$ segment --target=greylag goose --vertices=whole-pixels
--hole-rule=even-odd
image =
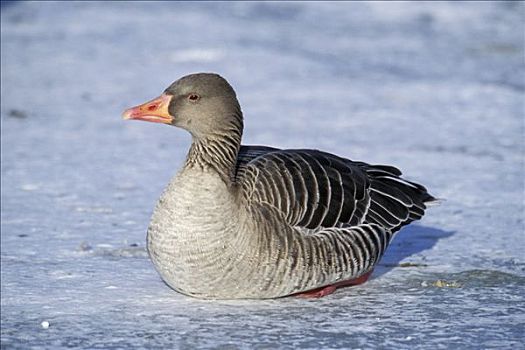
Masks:
[[[122,118],[168,124],[185,129],[192,135],[192,143],[183,167],[169,183],[156,205],[147,234],[147,247],[151,260],[164,281],[176,291],[194,297],[212,299],[274,298],[295,294],[305,297],[321,297],[331,293],[338,287],[364,282],[380,259],[395,233],[402,227],[423,216],[427,204],[436,201],[423,186],[401,178],[401,173],[396,167],[352,161],[323,151],[301,149],[285,150],[263,146],[241,146],[243,116],[234,90],[226,80],[217,74],[200,73],[186,76],[172,83],[160,97],[125,111]]]

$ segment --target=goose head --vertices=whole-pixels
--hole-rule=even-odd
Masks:
[[[201,139],[222,131],[226,132],[234,127],[242,128],[242,113],[235,92],[229,83],[219,75],[211,73],[199,73],[185,76],[174,82],[158,97],[140,105],[127,109],[122,116],[125,120],[140,120],[177,126],[190,132],[194,138]]]

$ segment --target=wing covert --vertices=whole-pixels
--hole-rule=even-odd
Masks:
[[[358,224],[363,221],[370,201],[369,190],[370,185],[366,172],[350,161],[323,152],[311,150],[284,150],[272,149],[259,146],[243,146],[240,152],[236,177],[238,183],[242,188],[246,200],[270,204],[281,212],[290,225],[311,229],[322,227],[332,227]]]

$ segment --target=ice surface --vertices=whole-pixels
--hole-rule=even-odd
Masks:
[[[525,323],[524,92],[524,2],[400,3],[304,3],[32,2],[2,3],[1,13],[1,348],[126,348],[303,349],[370,348],[469,349],[522,347]],[[199,71],[220,72],[235,86],[245,113],[245,143],[321,149],[357,160],[397,165],[409,178],[427,185],[433,194],[446,200],[441,206],[431,209],[423,220],[401,232],[368,283],[313,301],[291,298],[262,301],[201,301],[177,294],[162,283],[144,252],[145,232],[156,198],[183,160],[191,138],[182,131],[159,125],[121,121],[121,110],[156,96],[177,77]]]

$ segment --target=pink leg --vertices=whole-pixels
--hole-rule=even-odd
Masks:
[[[320,298],[333,293],[337,288],[335,285],[331,285],[323,287],[304,292],[296,294],[294,295],[297,297],[305,299],[318,298]]]
[[[367,281],[371,274],[372,274],[373,270],[372,270],[357,278],[339,282],[334,284],[304,292],[295,294],[296,297],[308,299],[313,298],[320,298],[331,294],[338,288],[349,286],[358,285],[363,283]]]

